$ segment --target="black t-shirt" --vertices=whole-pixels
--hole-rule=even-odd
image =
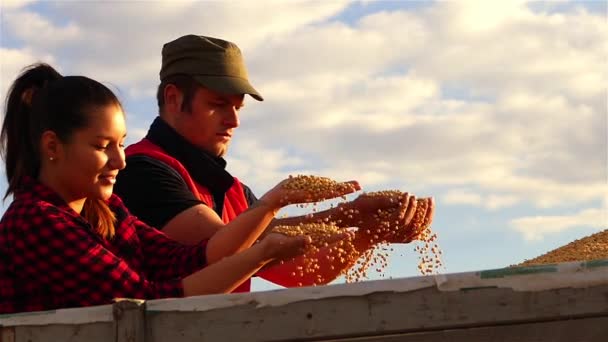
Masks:
[[[183,211],[193,206],[203,203],[192,194],[184,180],[178,172],[163,162],[147,156],[136,155],[127,158],[127,167],[118,174],[114,191],[124,202],[130,212],[151,226],[161,229],[169,221]],[[221,217],[225,194],[232,185],[235,179],[225,170],[226,163],[223,158],[213,157],[191,145],[161,119],[157,118],[152,124],[146,137],[182,163],[186,168],[194,181],[208,189],[213,197],[213,210]],[[249,187],[243,184],[244,194],[249,205],[253,204],[257,199]]]

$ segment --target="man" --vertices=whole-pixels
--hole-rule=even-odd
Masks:
[[[249,188],[227,172],[224,157],[235,130],[239,125],[239,110],[243,107],[245,93],[262,102],[262,96],[249,82],[246,68],[239,49],[235,44],[221,39],[192,35],[186,35],[164,45],[157,98],[160,114],[153,122],[145,139],[127,148],[127,167],[118,176],[115,191],[135,215],[152,226],[157,227],[174,239],[183,243],[192,244],[208,238],[233,221],[250,206],[258,203],[256,197]],[[369,225],[361,228],[373,228],[373,220],[368,220],[378,209],[395,208],[390,220],[405,226],[412,224],[417,201],[414,196],[407,195],[399,199],[404,205],[390,198],[360,196],[355,201],[343,205],[340,212],[338,208],[317,214],[312,218],[300,217],[274,220],[270,225],[285,224],[293,225],[305,221],[340,218],[342,226]],[[316,276],[293,272],[301,267],[301,260],[276,267],[263,273],[262,277],[284,286],[310,285],[320,280],[324,283],[333,280],[346,265],[326,256],[332,253],[327,247],[318,253],[323,265]],[[365,238],[355,239],[355,244],[361,252],[372,247],[373,243],[363,234],[356,234]],[[343,209],[357,209],[364,219],[349,219]],[[429,200],[424,224],[430,224],[433,212],[433,201]],[[236,291],[249,291],[248,282]]]

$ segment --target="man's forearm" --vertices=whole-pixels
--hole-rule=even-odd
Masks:
[[[347,204],[339,204],[338,206],[323,211],[315,212],[305,215],[296,216],[281,218],[276,218],[272,220],[268,227],[267,232],[278,226],[296,226],[303,223],[332,222],[339,227],[348,227],[355,226],[355,223],[353,219],[348,217],[350,208],[351,207]]]

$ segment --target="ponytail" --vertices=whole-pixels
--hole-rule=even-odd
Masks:
[[[35,64],[25,69],[14,82],[10,88],[5,102],[5,114],[0,135],[0,153],[5,161],[6,172],[8,187],[4,199],[14,192],[20,185],[25,176],[36,177],[40,167],[40,157],[36,138],[35,142],[32,135],[32,124],[34,120],[32,113],[32,107],[41,90],[49,83],[63,78],[56,70],[47,64]]]
[[[115,215],[104,200],[87,198],[84,205],[82,213],[84,217],[103,238],[110,239],[115,235]]]

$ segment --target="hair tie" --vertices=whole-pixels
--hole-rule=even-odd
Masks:
[[[22,102],[26,104],[27,106],[31,107],[33,95],[36,90],[33,86],[22,92],[21,98]]]

